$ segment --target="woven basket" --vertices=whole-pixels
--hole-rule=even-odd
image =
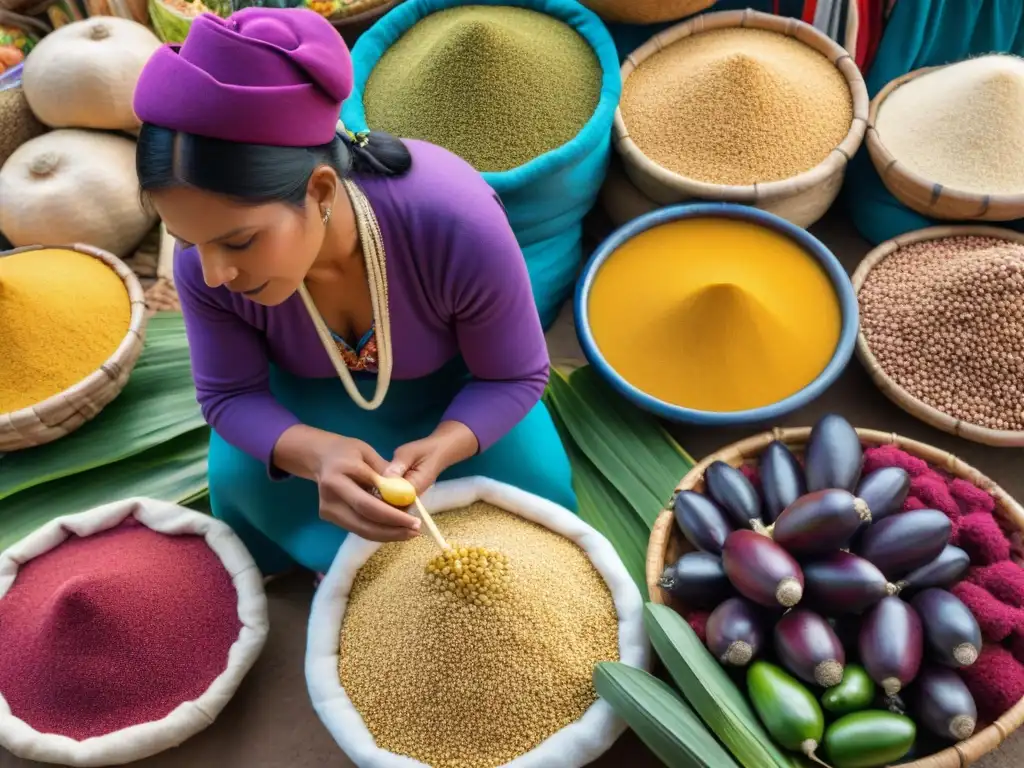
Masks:
[[[866,143],[872,162],[884,185],[896,199],[921,215],[934,219],[966,221],[1008,221],[1024,217],[1024,194],[1007,194],[987,195],[955,190],[929,180],[901,164],[886,148],[875,126],[880,106],[890,94],[904,84],[920,76],[937,70],[942,67],[927,67],[910,72],[889,82],[870,103]]]
[[[30,448],[49,443],[74,431],[93,418],[122,391],[142,350],[147,317],[143,291],[138,279],[122,261],[108,252],[87,245],[75,244],[68,246],[27,246],[0,254],[0,258],[17,253],[52,248],[72,250],[96,258],[111,267],[123,281],[127,289],[131,308],[130,324],[127,334],[117,349],[99,369],[68,389],[33,406],[9,413],[0,413],[0,453]]]
[[[704,14],[661,32],[631,54],[621,66],[623,83],[641,63],[672,43],[689,36],[712,30],[740,27],[772,31],[792,37],[826,56],[846,78],[852,95],[853,113],[850,129],[842,143],[819,165],[792,178],[745,186],[721,185],[694,180],[670,171],[647,157],[630,137],[620,108],[615,113],[613,136],[616,147],[623,160],[626,172],[636,187],[661,206],[696,199],[733,202],[765,208],[770,205],[775,213],[789,220],[813,223],[825,213],[839,194],[848,162],[862,143],[867,124],[869,101],[863,77],[847,51],[824,34],[800,20],[747,10]]]
[[[857,429],[861,442],[868,446],[893,445],[947,472],[991,493],[996,499],[996,516],[1014,530],[1024,530],[1024,508],[986,476],[953,455],[935,447],[891,433],[865,429]],[[1024,723],[1024,698],[996,721],[967,740],[928,757],[909,763],[900,763],[900,768],[963,768],[995,749]],[[703,471],[714,461],[721,460],[738,467],[748,462],[752,463],[773,440],[780,440],[798,455],[802,454],[811,431],[809,427],[777,429],[762,433],[732,444],[703,459],[679,483],[677,490],[703,490]],[[667,509],[661,512],[653,527],[647,551],[646,576],[651,602],[665,604],[685,613],[686,607],[660,588],[657,582],[667,563],[673,562],[684,553],[693,549],[674,523],[673,510]]]
[[[594,11],[606,21],[634,24],[650,24],[681,19],[705,10],[715,4],[716,0],[581,0],[582,4]]]
[[[908,413],[933,427],[969,440],[987,445],[1001,447],[1024,447],[1024,431],[995,430],[962,421],[935,408],[910,394],[884,371],[871,351],[864,333],[860,331],[857,338],[856,353],[874,382],[887,397]],[[966,236],[971,235],[997,238],[1024,245],[1024,234],[1009,229],[977,225],[960,226],[940,226],[914,231],[884,242],[868,253],[858,266],[851,280],[855,291],[859,293],[871,270],[887,257],[902,247],[914,243],[954,236]]]

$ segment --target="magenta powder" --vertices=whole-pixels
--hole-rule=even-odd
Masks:
[[[153,531],[132,519],[110,530],[84,538],[72,537],[51,551],[22,565],[8,594],[0,599],[0,691],[15,715],[36,730],[82,740],[163,718],[182,703],[197,699],[227,667],[229,649],[239,636],[238,597],[228,571],[200,535],[167,536]]]

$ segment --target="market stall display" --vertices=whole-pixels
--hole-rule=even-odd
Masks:
[[[447,538],[509,553],[509,580],[502,597],[490,605],[471,606],[452,595],[424,569],[434,550],[430,540],[420,539],[401,545],[371,543],[353,535],[347,538],[315,597],[310,624],[306,674],[315,709],[343,750],[359,766],[542,766],[556,763],[572,768],[589,763],[609,748],[624,728],[604,702],[597,700],[590,677],[596,662],[614,660],[643,669],[648,665],[648,649],[641,622],[641,597],[608,541],[574,515],[548,501],[488,479],[472,478],[439,484],[423,497]]]
[[[0,375],[0,451],[11,451],[41,445],[64,436],[98,414],[123,389],[142,348],[142,336],[146,320],[142,289],[133,273],[115,256],[86,245],[55,248],[31,247],[0,254],[0,316],[4,330],[4,365]]]
[[[716,0],[583,0],[583,4],[596,12],[606,21],[633,24],[649,24],[680,19],[703,11],[715,5]]]
[[[201,0],[148,0],[148,5],[151,25],[155,33],[161,42],[168,43],[182,43],[186,38],[192,20],[203,13],[214,11]]]
[[[834,413],[808,429],[776,429],[726,447],[703,460],[680,482],[674,507],[664,510],[653,528],[646,570],[652,602],[678,610],[720,663],[741,670],[753,709],[775,742],[791,751],[813,752],[833,766],[958,766],[965,754],[971,762],[993,748],[1024,721],[1024,668],[996,617],[1013,611],[1023,595],[1020,564],[1013,560],[1010,537],[1024,528],[1024,508],[976,470],[936,448],[887,433],[855,429]],[[729,524],[720,556],[698,535],[708,521],[685,513],[699,497]],[[739,499],[753,500],[761,527],[738,524]],[[798,594],[794,609],[783,616],[779,598]]]
[[[548,328],[571,289],[582,257],[582,219],[596,200],[610,154],[610,126],[621,89],[615,44],[599,17],[572,0],[405,0],[364,34],[352,51],[356,78],[352,95],[344,104],[342,118],[350,130],[382,127],[373,123],[373,97],[378,65],[385,66],[391,54],[416,57],[416,52],[405,45],[428,38],[420,32],[440,29],[446,18],[466,21],[448,37],[442,37],[435,51],[427,45],[422,54],[434,62],[421,82],[406,87],[418,100],[405,106],[404,126],[431,120],[434,140],[459,152],[459,148],[448,143],[459,136],[470,154],[489,148],[500,171],[482,168],[484,177],[500,197],[524,254],[542,322]],[[537,19],[527,11],[542,15],[544,37],[554,48],[545,49],[532,40],[533,27],[514,29],[522,19]],[[558,67],[578,66],[585,46],[591,52],[583,59],[600,80],[588,81],[586,72],[560,71]],[[428,105],[422,102],[448,76],[466,92],[442,88]],[[552,95],[550,84],[576,83],[569,92]],[[597,94],[588,117],[582,113],[586,93]],[[472,47],[449,53],[455,40]],[[490,83],[482,94],[472,90],[480,87],[473,78]],[[536,91],[523,91],[522,79],[537,86]],[[438,118],[450,119],[439,134]],[[486,120],[475,124],[465,117],[475,115]],[[558,133],[549,134],[549,124],[560,125]],[[444,75],[453,64],[462,71]],[[563,138],[562,145],[542,151]],[[523,164],[509,168],[508,164],[525,160]],[[561,116],[568,103],[574,107]],[[410,109],[421,104],[418,115]]]
[[[735,424],[777,417],[812,400],[838,376],[852,355],[857,330],[857,309],[852,287],[835,257],[810,234],[771,214],[744,206],[725,204],[691,204],[665,208],[639,218],[617,231],[595,251],[578,284],[575,305],[577,332],[587,360],[627,399],[659,416],[678,421],[713,424]]]
[[[343,0],[340,4],[341,8],[328,16],[329,19],[350,48],[355,45],[360,36],[374,24],[379,19],[403,0],[351,0],[347,1]]]
[[[23,64],[24,59],[38,42],[49,30],[47,26],[36,19],[29,16],[22,16],[0,8],[0,76]]]
[[[995,446],[1024,446],[1024,328],[1024,234],[995,227],[961,226],[927,228],[884,243],[866,255],[853,276],[863,318],[856,350],[878,387],[902,408],[931,425],[964,438]]]
[[[268,632],[266,599],[260,574],[245,547],[225,523],[175,505],[137,497],[54,520],[0,554],[0,745],[18,757],[71,766],[115,765],[141,759],[176,746],[210,725],[233,695],[262,650]]]
[[[5,202],[0,208],[0,230],[17,248],[42,243],[68,244],[85,243],[121,257],[129,255],[156,223],[156,215],[142,205],[135,169],[135,141],[116,134],[75,129],[58,129],[41,135],[21,145],[0,169],[0,196]]]
[[[891,81],[871,102],[867,145],[873,164],[886,188],[902,203],[918,213],[935,219],[1005,221],[1024,217],[1024,142],[1017,127],[1024,112],[1024,59],[1008,55],[991,55],[939,67],[919,69]]]
[[[615,118],[615,142],[630,180],[644,195],[664,205],[695,198],[774,206],[777,214],[806,227],[822,216],[839,192],[848,158],[854,154],[863,139],[868,111],[867,93],[860,72],[842,47],[807,24],[749,10],[707,14],[661,32],[632,54],[622,66],[623,98]]]

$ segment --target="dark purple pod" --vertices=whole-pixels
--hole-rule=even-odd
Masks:
[[[973,734],[977,724],[977,707],[972,695],[960,676],[954,670],[935,666],[926,666],[919,674],[911,689],[911,708],[917,722],[936,735],[948,739],[963,741]]]
[[[709,616],[706,623],[706,644],[710,651],[723,665],[738,667],[746,666],[760,651],[763,645],[765,616],[762,608],[741,597],[733,597],[720,604]]]
[[[761,501],[755,488],[740,470],[722,461],[714,461],[704,471],[704,480],[707,493],[720,507],[725,512],[730,523],[737,529],[763,527],[763,521],[761,515]]]
[[[828,414],[821,418],[813,427],[806,447],[804,465],[808,492],[836,488],[854,492],[863,467],[863,450],[857,433],[845,418],[836,414]]]
[[[685,554],[674,563],[666,567],[658,583],[659,587],[667,591],[690,608],[705,610],[713,608],[734,594],[734,590],[724,570],[720,556],[707,552],[696,551]]]
[[[871,515],[871,520],[876,523],[887,516],[900,511],[907,497],[910,487],[910,475],[900,467],[883,467],[861,478],[854,494],[868,505]]]
[[[913,571],[898,581],[896,585],[901,594],[932,588],[947,588],[953,586],[963,577],[970,565],[970,557],[965,551],[953,545],[947,545],[935,559]]]
[[[941,511],[923,509],[909,511],[889,516],[865,529],[859,543],[858,554],[876,565],[889,580],[895,580],[934,560],[942,551],[948,543],[951,531],[950,521]]]
[[[802,568],[805,582],[803,604],[828,615],[859,614],[876,604],[883,598],[896,592],[895,586],[889,583],[879,569],[867,560],[848,552],[838,551],[828,556],[803,563]]]
[[[893,696],[899,693],[915,679],[921,664],[924,644],[922,622],[914,609],[897,596],[885,597],[866,614],[861,626],[858,642],[861,663],[875,682],[880,685],[886,695]]]
[[[803,596],[804,579],[800,566],[794,558],[768,536],[747,529],[734,531],[728,538],[723,549],[722,559],[724,568],[731,582],[738,592],[759,605],[776,608],[781,607],[788,608],[797,604]]]
[[[839,684],[842,680],[846,660],[843,647],[836,633],[825,618],[814,612],[802,608],[787,612],[776,624],[774,634],[774,649],[783,666],[805,682],[828,688]]]
[[[721,554],[723,546],[732,529],[723,511],[709,498],[695,491],[685,490],[677,494],[674,503],[674,515],[677,523],[688,541],[698,549],[716,554]]]
[[[781,546],[792,554],[799,556],[823,555],[841,548],[859,528],[862,523],[871,520],[866,504],[851,493],[841,489],[826,489],[804,495],[784,510],[772,526],[772,538]]]
[[[921,592],[912,599],[911,604],[920,617],[924,631],[925,642],[931,656],[942,665],[955,668],[969,666],[977,660],[982,647],[982,635],[978,623],[970,609],[955,595],[943,589],[931,588]]]
[[[762,453],[759,460],[759,473],[765,512],[768,522],[773,522],[783,510],[807,492],[803,469],[795,456],[782,441],[772,441]]]

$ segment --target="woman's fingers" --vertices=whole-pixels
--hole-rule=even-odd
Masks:
[[[342,503],[347,504],[357,515],[377,525],[408,529],[419,531],[420,522],[417,518],[388,504],[361,487],[350,477],[338,478],[336,487],[331,489]]]

